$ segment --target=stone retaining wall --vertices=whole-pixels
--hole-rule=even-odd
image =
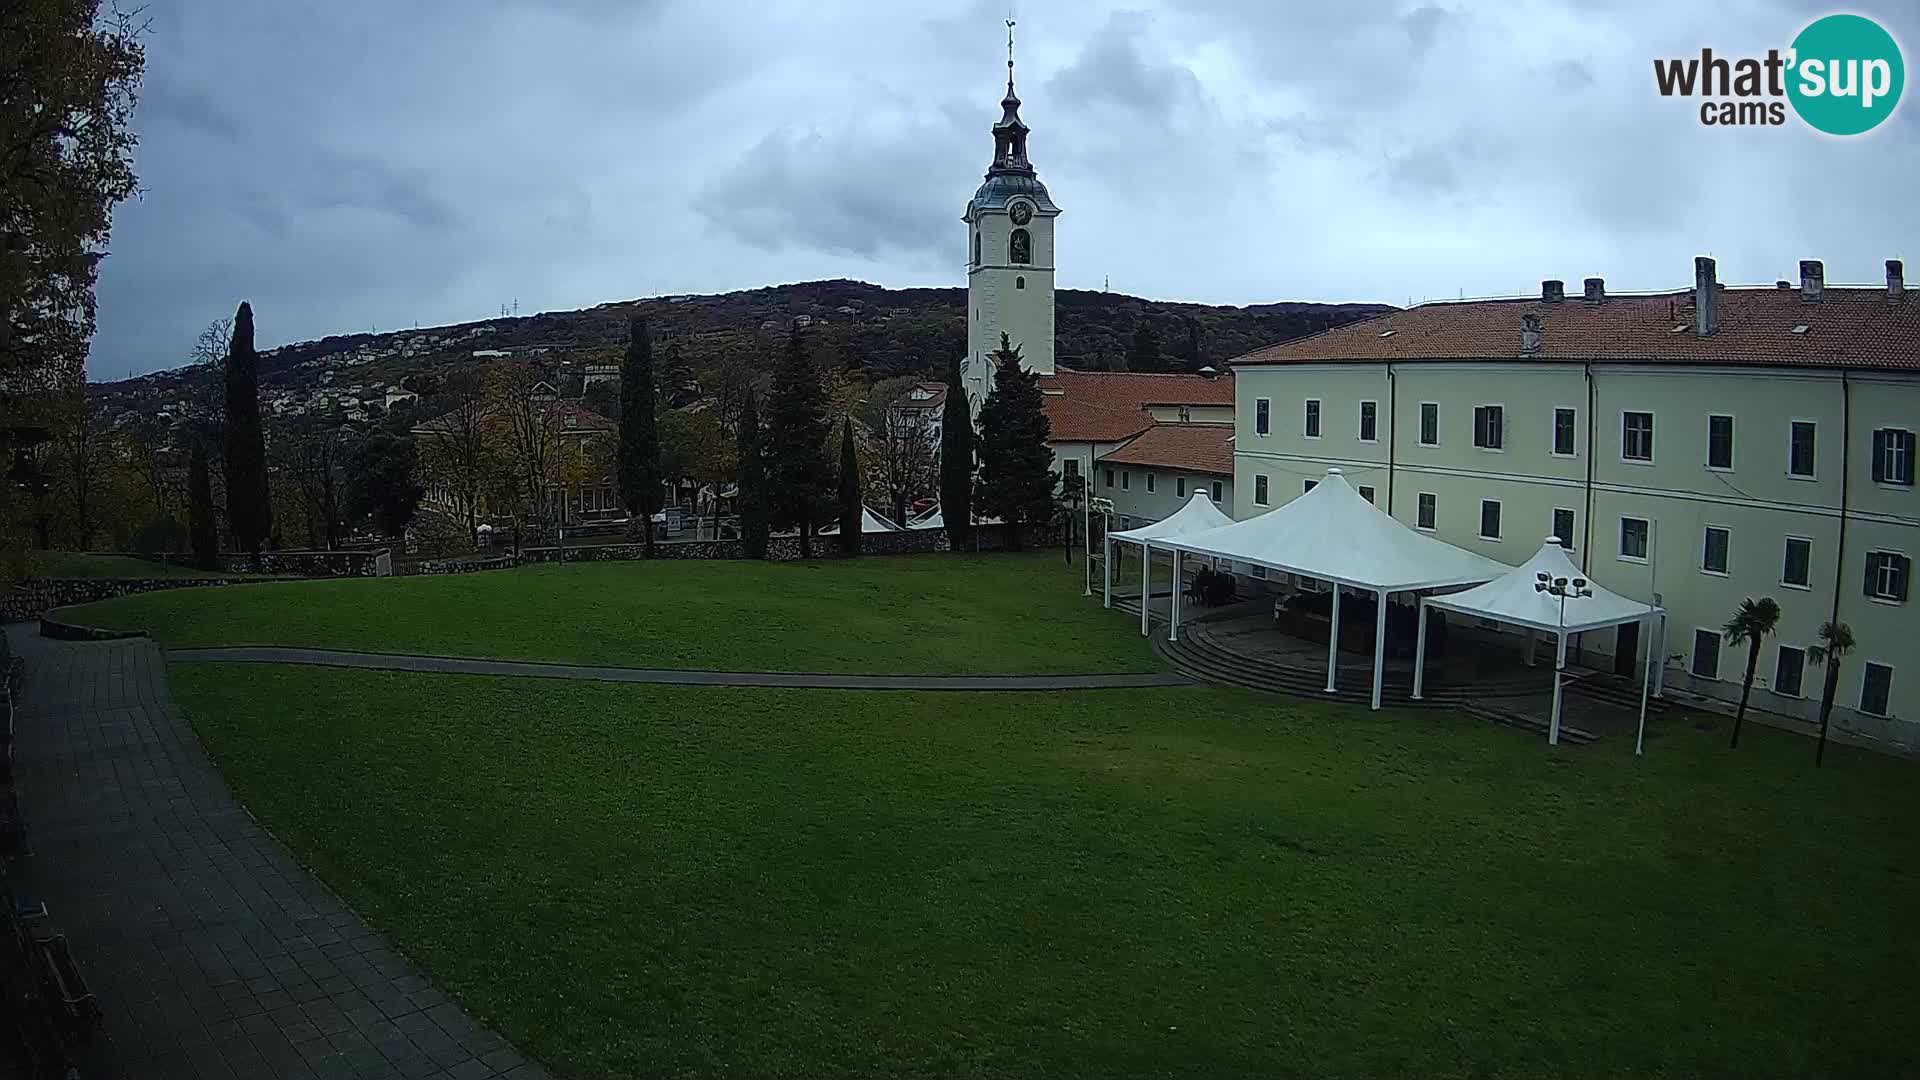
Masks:
[[[223,553],[219,558],[219,570],[228,573],[254,573],[311,578],[376,576],[381,551],[363,550],[309,550],[305,551],[273,551],[252,555],[241,553]]]
[[[148,579],[106,578],[38,578],[25,581],[0,598],[0,622],[35,621],[54,609],[153,591],[192,587],[248,584],[270,579],[240,578],[173,577]]]
[[[872,556],[932,553],[950,551],[949,536],[944,528],[862,534],[862,554]],[[419,574],[462,573],[560,561],[561,551],[555,546],[523,548],[518,556],[505,555],[481,559],[435,561],[419,564]],[[655,559],[733,560],[746,558],[743,541],[735,540],[659,540],[654,545]],[[636,560],[643,558],[644,546],[638,543],[568,546],[563,556],[567,563]],[[1062,537],[1055,527],[1032,527],[1025,530],[1022,540],[1027,551],[1058,548]],[[798,537],[769,538],[767,561],[796,561],[801,558]],[[972,550],[991,552],[1005,550],[1005,529],[991,527],[977,530]],[[838,559],[838,544],[835,536],[816,536],[812,545],[815,559]]]

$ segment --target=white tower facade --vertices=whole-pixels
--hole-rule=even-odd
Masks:
[[[1014,90],[1010,36],[1007,87],[1002,118],[992,128],[996,146],[994,160],[964,214],[969,255],[967,385],[976,410],[991,384],[992,355],[1000,346],[1002,333],[1021,351],[1023,369],[1045,375],[1054,373],[1055,315],[1054,281],[1055,259],[1054,220],[1060,212],[1036,174],[1027,154],[1028,129],[1017,112],[1021,103]]]

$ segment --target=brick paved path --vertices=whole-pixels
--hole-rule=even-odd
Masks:
[[[102,1030],[75,1057],[84,1077],[169,1078],[545,1077],[498,1036],[481,1028],[305,871],[239,807],[171,699],[159,650],[147,639],[80,643],[45,641],[26,624],[5,628],[27,668],[17,734],[16,784],[31,854],[10,859],[7,873],[16,893],[44,901],[106,1014]]]

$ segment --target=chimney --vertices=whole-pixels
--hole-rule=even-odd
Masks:
[[[1903,264],[1901,260],[1891,259],[1885,262],[1888,298],[1892,301],[1899,302],[1903,300],[1905,291],[1904,282]]]
[[[1801,260],[1799,264],[1801,294],[1804,301],[1817,302],[1822,299],[1824,284],[1824,264],[1818,260]]]
[[[1710,257],[1697,257],[1695,261],[1695,329],[1698,336],[1707,336],[1718,330],[1718,302],[1715,260]]]
[[[1605,298],[1604,287],[1604,280],[1599,277],[1589,277],[1584,280],[1584,298],[1587,302],[1596,303],[1603,302]]]
[[[1561,280],[1553,279],[1547,279],[1542,281],[1541,299],[1545,302],[1552,303],[1562,302],[1564,298],[1564,284]]]
[[[1523,315],[1521,339],[1521,353],[1523,357],[1538,356],[1544,344],[1543,324],[1540,316],[1532,314]]]

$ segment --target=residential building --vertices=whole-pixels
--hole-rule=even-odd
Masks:
[[[1619,593],[1663,604],[1669,614],[1665,642],[1642,642],[1634,625],[1578,642],[1579,659],[1627,672],[1649,653],[1664,660],[1667,687],[1737,700],[1746,657],[1718,632],[1743,599],[1772,596],[1784,612],[1776,635],[1763,646],[1753,705],[1806,719],[1816,716],[1824,675],[1806,659],[1824,621],[1847,622],[1859,645],[1840,668],[1835,722],[1862,734],[1910,744],[1920,742],[1920,604],[1912,592],[1913,558],[1920,553],[1920,497],[1914,490],[1915,429],[1920,427],[1920,301],[1907,293],[1900,262],[1889,262],[1884,286],[1827,288],[1820,262],[1802,262],[1800,280],[1760,289],[1721,286],[1712,260],[1702,258],[1692,291],[1609,296],[1601,279],[1587,279],[1583,297],[1567,298],[1559,281],[1544,282],[1539,298],[1427,304],[1263,349],[1235,360],[1234,516],[1245,518],[1296,498],[1332,465],[1394,517],[1465,548],[1518,565],[1549,535],[1559,536],[1590,578]]]
[[[1128,529],[1162,520],[1186,504],[1196,491],[1206,493],[1223,511],[1233,506],[1233,425],[1212,423],[1163,423],[1152,425],[1130,441],[1098,457],[1094,471],[1094,494],[1112,500],[1115,515],[1113,529]]]
[[[555,399],[550,383],[537,382],[529,398],[542,413],[541,428],[557,445],[554,450],[555,471],[588,477],[585,481],[550,484],[542,493],[548,520],[565,526],[626,517],[613,474],[590,476],[589,461],[611,458],[604,452],[596,454],[594,442],[613,439],[618,429],[613,421],[577,403]],[[436,482],[429,472],[423,472],[422,483],[426,490],[421,506],[427,510],[464,518],[464,509],[446,486]],[[420,442],[457,436],[455,416],[448,414],[420,422],[411,431]],[[511,446],[514,441],[505,417],[490,414],[482,422],[486,439],[497,446]],[[522,505],[496,505],[484,491],[476,514],[483,519],[516,516],[525,513]]]

